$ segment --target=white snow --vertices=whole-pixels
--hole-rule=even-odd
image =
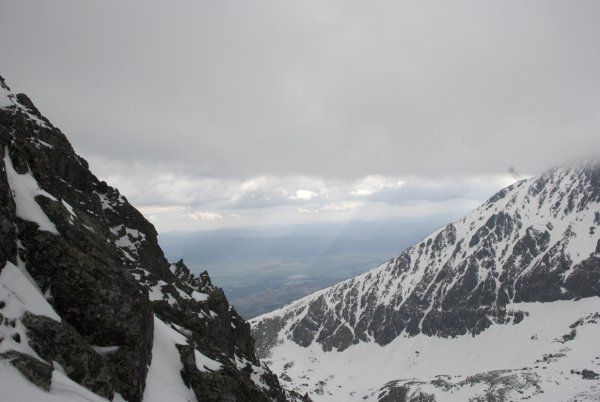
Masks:
[[[222,364],[204,355],[197,350],[194,350],[195,354],[196,367],[201,371],[205,372],[210,371],[217,371],[222,368]]]
[[[28,311],[34,314],[48,317],[57,321],[62,320],[50,305],[42,294],[34,280],[25,269],[22,261],[18,259],[18,267],[8,261],[0,273],[0,300],[4,301],[5,305],[0,311],[3,315],[12,325],[0,325],[0,338],[4,338],[0,345],[0,354],[12,350],[28,354],[38,358],[37,354],[29,345],[27,334],[27,330],[21,322],[21,318],[24,313]],[[21,338],[19,343],[14,338],[15,334],[19,334]],[[18,241],[17,245],[20,250],[22,247]]]
[[[106,195],[105,194],[97,193],[96,191],[97,196],[98,196],[102,206],[102,209],[113,209],[110,201]]]
[[[207,300],[208,298],[208,294],[195,291],[193,291],[191,295],[191,297],[195,300],[199,302],[203,302]]]
[[[116,200],[110,200],[106,194],[95,192],[97,196],[98,196],[102,206],[102,209],[114,210],[114,207],[116,207],[120,206],[127,201],[126,200],[121,194]]]
[[[62,321],[58,315],[48,303],[29,275],[8,261],[0,273],[0,299],[6,303],[5,307],[1,311],[4,316],[10,318],[19,318],[26,310],[34,314],[46,316],[57,321]]]
[[[166,300],[169,304],[173,306],[173,305],[177,304],[177,301],[171,294],[162,292],[162,287],[168,284],[160,279],[157,284],[157,285],[149,287],[149,301],[155,301]]]
[[[48,143],[43,141],[38,138],[39,139],[36,139],[38,143],[48,148],[53,149],[54,147],[54,146]]]
[[[181,377],[180,372],[183,367],[181,362],[179,353],[176,344],[187,344],[186,338],[156,317],[154,319],[154,342],[152,352],[152,361],[147,374],[146,385],[143,398],[144,402],[187,402],[196,401],[196,398],[192,390],[186,387]]]
[[[63,199],[61,199],[61,202],[65,208],[66,208],[70,215],[69,218],[70,223],[73,224],[76,217],[77,217],[72,206],[67,202]]]
[[[5,148],[5,156],[4,160],[8,182],[11,189],[16,206],[16,215],[25,220],[37,223],[40,229],[51,233],[58,234],[56,227],[43,211],[35,199],[36,195],[43,195],[57,202],[55,197],[40,188],[37,182],[30,172],[23,174],[19,174],[14,168],[7,148]]]
[[[368,400],[376,400],[377,393],[372,393],[389,381],[405,379],[429,380],[438,375],[450,375],[455,383],[473,374],[500,369],[518,369],[529,367],[540,375],[545,393],[531,398],[542,402],[550,390],[554,400],[568,399],[575,391],[584,391],[598,382],[581,379],[580,375],[570,374],[570,370],[587,368],[600,372],[600,360],[595,359],[600,355],[600,323],[582,325],[576,328],[576,337],[571,341],[560,343],[561,337],[571,331],[570,325],[579,319],[600,312],[600,297],[594,297],[575,301],[560,301],[549,303],[522,303],[509,306],[513,310],[525,311],[529,313],[518,325],[493,325],[477,336],[466,335],[453,338],[442,338],[419,335],[412,337],[400,336],[386,346],[380,346],[373,342],[354,345],[343,351],[324,352],[319,344],[314,343],[306,349],[287,339],[273,349],[269,365],[276,374],[285,373],[292,378],[292,387],[302,393],[322,388],[323,394],[311,393],[311,397],[317,401],[360,401],[366,395]],[[455,401],[468,399],[455,394],[445,394],[432,386],[427,392],[435,392],[438,401]],[[554,363],[535,363],[546,354],[565,354]],[[461,389],[471,397],[478,391],[474,389]],[[318,381],[324,381],[326,385],[320,388]],[[292,363],[292,367],[284,368],[287,363]],[[283,381],[284,386],[290,384]]]
[[[128,259],[135,261],[135,259],[132,255],[137,255],[141,243],[145,241],[146,235],[138,230],[126,227],[123,225],[118,225],[109,229],[115,236],[119,236],[119,233],[125,233],[121,236],[115,240],[115,245],[121,249]]]
[[[166,282],[159,280],[159,282],[156,286],[149,287],[149,300],[152,301],[156,301],[163,300],[164,294],[161,289],[162,289],[162,286],[166,285]]]
[[[264,367],[258,366],[243,358],[236,355],[234,361],[238,370],[246,370],[249,366],[252,370],[250,375],[250,379],[255,383],[255,385],[267,391],[271,390],[270,389],[269,385],[263,380],[262,376],[265,374],[266,370]]]

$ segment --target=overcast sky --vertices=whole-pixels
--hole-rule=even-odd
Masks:
[[[160,231],[201,229],[213,227],[354,219],[377,219],[467,211],[507,183],[600,148],[600,1],[594,1],[280,1],[36,1],[2,1],[0,8],[0,71],[12,89],[28,93],[43,113],[69,137],[77,151],[89,161],[94,172],[119,189],[151,218]]]

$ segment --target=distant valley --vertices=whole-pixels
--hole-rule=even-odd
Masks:
[[[183,258],[191,270],[196,273],[208,270],[214,283],[224,289],[229,299],[243,317],[248,319],[273,310],[313,292],[359,274],[382,263],[391,256],[398,253],[457,216],[437,215],[423,218],[402,219],[386,222],[366,222],[360,221],[248,229],[227,229],[187,233],[181,232],[160,234],[159,240],[168,259]]]

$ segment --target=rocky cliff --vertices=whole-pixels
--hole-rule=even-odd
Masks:
[[[24,94],[14,94],[0,77],[0,383],[3,397],[17,396],[22,400],[122,400],[130,401],[175,400],[247,401],[294,400],[297,396],[282,389],[276,376],[257,358],[249,326],[236,312],[220,289],[213,286],[207,273],[193,276],[182,261],[170,265],[159,246],[155,229],[121,194],[91,173],[85,160],[76,154],[64,134],[50,123]]]

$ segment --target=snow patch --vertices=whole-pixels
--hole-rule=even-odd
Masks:
[[[66,208],[70,215],[69,218],[69,222],[72,224],[74,224],[75,218],[77,217],[72,206],[63,199],[61,199],[61,202],[65,208]]]
[[[197,401],[194,393],[183,382],[180,372],[183,368],[180,358],[180,355],[176,345],[183,345],[187,344],[186,338],[155,316],[154,319],[154,337],[152,353],[152,361],[147,374],[146,385],[143,398],[144,402],[186,402]]]
[[[8,182],[12,192],[16,207],[16,215],[23,219],[38,224],[40,230],[47,231],[56,234],[60,234],[53,222],[49,219],[35,199],[36,196],[42,195],[52,200],[57,201],[55,197],[41,189],[34,177],[28,172],[24,174],[20,174],[15,170],[7,148],[5,148],[5,156],[4,160]]]
[[[249,361],[244,358],[240,357],[236,355],[235,360],[236,367],[241,371],[246,371],[249,366],[252,371],[250,375],[250,379],[255,383],[255,385],[267,391],[271,391],[269,385],[264,381],[263,376],[267,371],[266,369],[260,366],[256,366]]]
[[[26,310],[36,315],[40,315],[45,316],[60,322],[62,320],[49,304],[35,284],[31,282],[34,281],[20,269],[8,261],[0,273],[0,300],[4,301],[5,305],[1,313],[8,318],[20,318]]]
[[[208,300],[208,294],[195,291],[193,291],[191,295],[191,297],[195,300],[199,302],[204,302],[204,301]]]
[[[217,371],[222,369],[222,364],[204,355],[197,350],[194,350],[195,356],[196,366],[198,370],[203,372],[212,371]]]

